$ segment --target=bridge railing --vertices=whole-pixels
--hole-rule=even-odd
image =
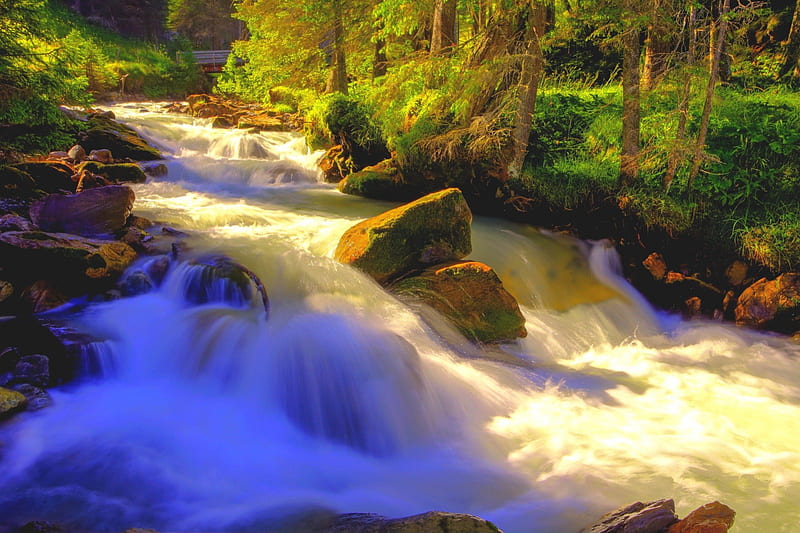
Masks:
[[[207,50],[205,51],[193,51],[192,53],[197,64],[202,66],[213,65],[217,65],[221,66],[225,64],[232,50]]]

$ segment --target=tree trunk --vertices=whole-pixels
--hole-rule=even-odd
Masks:
[[[678,106],[679,116],[675,140],[669,155],[668,167],[663,179],[664,190],[669,191],[682,159],[683,149],[686,138],[686,130],[688,121],[689,105],[691,90],[692,76],[691,71],[697,58],[696,9],[691,6],[688,21],[687,28],[689,44],[686,54],[687,58],[681,80],[681,91]]]
[[[544,64],[544,58],[541,46],[541,38],[544,33],[546,12],[543,5],[536,3],[530,9],[527,22],[525,40],[525,49],[522,59],[514,126],[512,132],[511,157],[508,167],[509,178],[518,178],[521,173],[527,151],[538,88]]]
[[[800,76],[800,69],[798,69],[798,62],[800,59],[800,0],[795,1],[795,7],[789,33],[786,40],[782,43],[784,48],[784,61],[780,71],[780,76],[783,77],[789,74],[795,77]]]
[[[344,46],[343,26],[341,8],[339,2],[334,2],[333,6],[334,12],[333,43],[333,49],[331,69],[326,92],[330,93],[335,92],[348,93],[347,73]]]
[[[644,64],[642,84],[643,89],[648,91],[653,89],[657,85],[658,79],[665,73],[667,66],[667,57],[671,49],[669,36],[665,33],[664,29],[652,23],[647,27],[647,36],[645,41],[644,60]],[[656,14],[653,14],[654,19]]]
[[[727,15],[730,9],[730,0],[722,0],[719,16],[719,21],[715,35],[715,44],[711,59],[711,64],[703,109],[693,156],[692,168],[687,185],[690,188],[701,167],[713,102],[713,97],[718,79],[721,57],[728,26]]]
[[[375,42],[374,48],[373,65],[372,76],[373,80],[385,75],[387,71],[388,63],[385,47],[385,40],[379,38]]]
[[[621,149],[619,185],[623,187],[630,185],[638,179],[639,169],[638,159],[640,136],[640,87],[639,60],[641,47],[638,29],[634,26],[627,29],[622,35],[623,55],[622,80],[623,90],[622,145]]]
[[[457,43],[456,28],[457,4],[456,0],[436,0],[435,2],[432,26],[432,32],[430,50],[430,54],[434,56],[446,54],[452,51]]]

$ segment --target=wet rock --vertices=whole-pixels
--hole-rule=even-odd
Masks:
[[[107,149],[97,149],[90,152],[87,158],[91,161],[107,164],[113,163],[113,156],[111,151]]]
[[[80,162],[85,160],[87,156],[85,149],[80,145],[76,144],[71,147],[67,153],[68,157],[76,162]]]
[[[34,229],[33,224],[27,219],[18,215],[11,214],[0,216],[0,232],[13,231],[30,231]]]
[[[711,503],[704,505],[693,511],[683,519],[670,526],[667,533],[726,533],[733,524],[736,512],[729,507],[717,501]]]
[[[339,182],[337,189],[342,193],[355,195],[382,200],[411,200],[420,196],[425,190],[424,184],[416,183],[412,184],[407,182],[400,170],[390,159],[377,164],[349,174]],[[324,173],[326,169],[320,165]]]
[[[735,311],[736,324],[762,329],[766,328],[790,334],[800,329],[800,273],[785,273],[773,280],[761,279],[752,284],[742,292],[738,299]]]
[[[25,310],[32,313],[39,313],[59,307],[67,303],[70,299],[58,285],[48,280],[38,280],[23,290],[20,299]]]
[[[54,161],[38,161],[14,164],[13,167],[28,174],[33,180],[36,188],[40,189],[48,193],[54,193],[64,191],[70,192],[74,191],[75,183],[72,178],[74,171],[70,166],[62,162]]]
[[[642,262],[643,266],[648,270],[654,279],[659,280],[663,280],[667,272],[667,265],[662,255],[658,253],[652,253]]]
[[[13,166],[0,166],[0,197],[16,197],[27,198],[33,195],[37,186],[35,181],[28,173]]]
[[[14,289],[13,285],[9,282],[4,280],[0,280],[0,303],[1,303],[9,299],[14,293]]]
[[[119,284],[121,295],[126,297],[144,294],[152,291],[155,287],[153,280],[143,271],[133,271],[135,272],[126,273],[120,281]]]
[[[112,185],[90,189],[71,195],[50,195],[32,204],[30,210],[31,220],[42,230],[52,232],[64,232],[89,237],[109,235],[120,230],[125,224],[132,210],[135,197],[133,190],[124,185]]]
[[[742,285],[747,278],[749,267],[746,263],[740,260],[734,260],[727,268],[725,272],[725,276],[729,284],[734,287],[738,287]]]
[[[330,526],[320,531],[319,533],[503,533],[494,524],[473,515],[439,512],[434,511],[408,517],[392,519],[375,514],[357,513],[339,515]]]
[[[153,222],[147,218],[135,215],[130,215],[127,221],[127,225],[131,227],[135,227],[142,230],[146,230],[154,226]]]
[[[328,183],[336,183],[340,181],[354,170],[352,159],[346,154],[343,145],[337,145],[328,149],[317,164],[322,172],[323,180]]]
[[[247,114],[240,117],[237,122],[236,127],[240,129],[253,129],[257,131],[290,131],[290,128],[279,118],[269,111],[253,114]]]
[[[446,317],[469,339],[486,343],[507,341],[526,336],[525,320],[515,299],[503,286],[502,282],[491,268],[479,262],[468,261],[438,265],[413,276],[406,277],[391,285],[390,290],[396,294],[426,304]]]
[[[48,161],[49,160],[63,160],[68,159],[70,158],[67,152],[63,151],[51,151],[47,156]]]
[[[162,159],[160,152],[144,140],[132,129],[107,117],[94,115],[90,118],[87,124],[88,128],[81,136],[81,145],[87,150],[109,149],[120,159],[128,158],[138,161],[148,161]]]
[[[581,530],[581,533],[661,533],[678,519],[674,511],[674,501],[670,499],[664,499],[646,503],[638,502],[620,508],[604,516],[595,524]]]
[[[14,385],[12,389],[24,395],[28,404],[26,408],[29,411],[36,411],[50,406],[54,403],[51,397],[45,390],[26,383]]]
[[[228,129],[233,128],[234,125],[230,118],[222,116],[216,116],[211,118],[211,127],[217,129]]]
[[[136,252],[128,245],[118,242],[85,238],[70,234],[38,232],[8,232],[0,234],[0,255],[7,260],[8,269],[20,277],[61,281],[77,290],[98,286],[117,279],[120,274],[136,259]]]
[[[188,302],[199,305],[211,302],[222,302],[239,306],[247,305],[251,300],[253,295],[251,282],[255,285],[261,297],[265,312],[269,315],[269,301],[266,291],[258,277],[250,270],[225,256],[203,256],[189,262],[185,286],[186,290],[185,297]]]
[[[148,165],[143,168],[143,170],[147,175],[155,177],[162,177],[168,175],[168,167],[162,163],[157,164]]]
[[[133,163],[104,163],[93,160],[82,163],[78,168],[79,171],[87,171],[104,177],[112,182],[123,182],[144,183],[147,177],[144,171],[137,165]]]
[[[49,362],[49,358],[43,355],[35,354],[21,357],[15,367],[13,381],[14,384],[21,384],[25,383],[37,387],[47,387],[50,381]]]
[[[76,179],[76,183],[75,192],[78,193],[88,189],[101,187],[114,184],[107,178],[93,173],[87,170],[81,170],[75,175]]]
[[[339,242],[335,254],[337,260],[360,269],[382,283],[402,273],[440,263],[463,258],[471,252],[471,225],[472,215],[461,192],[457,189],[451,188],[434,193],[361,222],[346,231]]]
[[[6,388],[0,387],[0,420],[12,416],[12,415],[25,409],[27,401],[25,397],[22,393]]]

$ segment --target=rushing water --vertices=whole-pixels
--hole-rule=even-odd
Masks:
[[[149,526],[163,531],[256,530],[306,531],[315,518],[343,512],[374,512],[396,517],[432,510],[473,513],[491,520],[507,532],[573,533],[610,509],[635,501],[674,497],[679,515],[716,498],[737,510],[737,532],[800,532],[800,347],[786,340],[705,321],[685,322],[653,312],[617,274],[616,253],[603,243],[580,243],[497,220],[477,218],[473,225],[473,258],[491,264],[520,303],[527,320],[528,338],[490,349],[475,348],[439,319],[423,319],[364,275],[331,259],[339,237],[352,224],[392,206],[340,194],[331,186],[317,182],[314,160],[296,135],[214,130],[190,119],[120,107],[115,111],[168,153],[169,176],[136,186],[136,213],[187,231],[192,250],[224,252],[257,273],[269,291],[272,313],[267,321],[260,303],[190,302],[185,297],[188,265],[173,265],[157,291],[90,307],[73,321],[104,340],[104,375],[53,392],[54,406],[17,417],[0,431],[0,525],[45,518],[97,531]]]

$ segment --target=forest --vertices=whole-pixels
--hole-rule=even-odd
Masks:
[[[701,236],[772,270],[788,270],[800,266],[800,102],[796,94],[800,33],[796,4],[789,2],[748,2],[724,0],[706,2],[617,0],[533,2],[515,0],[333,1],[236,0],[90,1],[24,0],[2,3],[4,25],[0,33],[0,138],[10,150],[48,150],[64,138],[58,104],[89,105],[96,99],[128,93],[152,99],[181,98],[193,92],[211,92],[301,115],[311,147],[345,146],[336,163],[345,175],[390,157],[393,181],[418,192],[448,184],[464,188],[479,209],[553,226],[581,224],[557,214],[596,211],[615,204],[645,227],[670,236]],[[191,49],[233,49],[223,73],[204,76],[192,62]],[[401,186],[375,194],[370,179],[350,182],[355,193],[402,198],[410,193]]]

